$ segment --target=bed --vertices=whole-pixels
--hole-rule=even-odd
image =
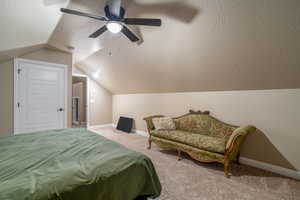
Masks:
[[[150,159],[143,154],[130,150],[119,144],[109,140],[97,134],[84,129],[65,129],[51,131],[25,134],[16,136],[0,137],[0,199],[3,200],[143,200],[149,198],[156,198],[160,195],[161,187],[159,180],[154,167]]]

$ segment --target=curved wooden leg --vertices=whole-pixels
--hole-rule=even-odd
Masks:
[[[148,149],[151,149],[151,142],[152,142],[150,137],[149,136],[148,143]]]
[[[181,159],[181,151],[179,150],[177,150],[178,160],[179,162]]]
[[[227,159],[225,159],[224,162],[224,172],[226,177],[229,178],[229,165],[230,161]]]

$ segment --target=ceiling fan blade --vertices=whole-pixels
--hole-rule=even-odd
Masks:
[[[121,31],[124,35],[128,37],[132,42],[137,42],[139,39],[134,33],[125,26],[124,25]]]
[[[162,22],[161,19],[153,19],[137,18],[125,18],[124,21],[125,24],[132,25],[137,25],[154,26],[161,26]]]
[[[104,17],[92,14],[85,13],[74,10],[69,9],[61,8],[61,12],[68,13],[66,14],[71,14],[81,16],[87,17],[103,21],[107,21],[108,20]]]
[[[99,29],[88,37],[91,38],[96,38],[102,34],[106,31],[107,31],[107,28],[105,24],[104,26]]]
[[[115,16],[118,17],[120,17],[121,8],[122,2],[122,0],[109,0],[107,4],[109,8],[110,13]]]

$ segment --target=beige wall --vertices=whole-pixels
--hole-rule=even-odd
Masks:
[[[96,125],[111,124],[112,122],[112,94],[96,82],[92,80],[89,85],[90,91],[90,125],[92,126]]]
[[[13,60],[0,64],[0,95],[1,93],[0,100],[1,101],[0,108],[0,135],[11,135],[13,131]],[[72,55],[70,54],[55,50],[49,49],[44,48],[34,52],[21,56],[21,58],[49,62],[61,64],[64,64],[68,66],[68,103],[67,107],[68,117],[68,127],[72,126],[71,125],[71,108],[72,86]]]
[[[72,95],[73,99],[75,97],[79,97],[79,120],[80,124],[82,124],[86,122],[86,99],[85,101],[86,96],[86,92],[85,88],[86,86],[84,82],[76,82],[78,83],[73,83],[72,87],[73,91]],[[74,122],[74,119],[73,120]]]
[[[79,96],[81,100],[80,101],[80,121],[83,122],[87,122],[86,116],[87,96],[87,79],[88,78],[84,77],[73,76],[72,78],[73,86],[73,90],[72,97]]]
[[[89,107],[90,125],[93,126],[97,125],[110,124],[112,123],[112,95],[109,91],[104,88],[91,77],[90,76],[88,86],[89,84],[89,103],[88,101]],[[73,74],[78,74],[85,75],[85,73],[77,68],[78,67],[73,67]]]
[[[13,111],[12,113],[13,107],[13,81],[12,77],[13,73],[13,62],[12,60],[7,62],[0,64],[0,136],[6,135],[10,135],[12,133],[13,127]]]
[[[251,124],[257,126],[259,131],[249,136],[242,150],[242,156],[248,158],[292,169],[300,170],[299,148],[300,138],[300,109],[299,105],[300,99],[300,89],[289,89],[285,90],[266,90],[215,92],[177,93],[149,94],[140,94],[118,95],[113,95],[113,123],[117,123],[119,116],[127,116],[135,119],[135,127],[139,130],[146,130],[146,125],[142,118],[150,115],[161,114],[174,117],[187,113],[189,109],[199,110],[210,110],[212,115],[228,123],[239,125],[244,125]]]

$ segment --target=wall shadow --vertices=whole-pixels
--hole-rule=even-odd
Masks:
[[[275,146],[262,131],[258,129],[257,131],[248,135],[242,147],[241,152],[241,156],[247,158],[263,162],[270,164],[275,165],[293,170],[297,170],[284,156]]]

